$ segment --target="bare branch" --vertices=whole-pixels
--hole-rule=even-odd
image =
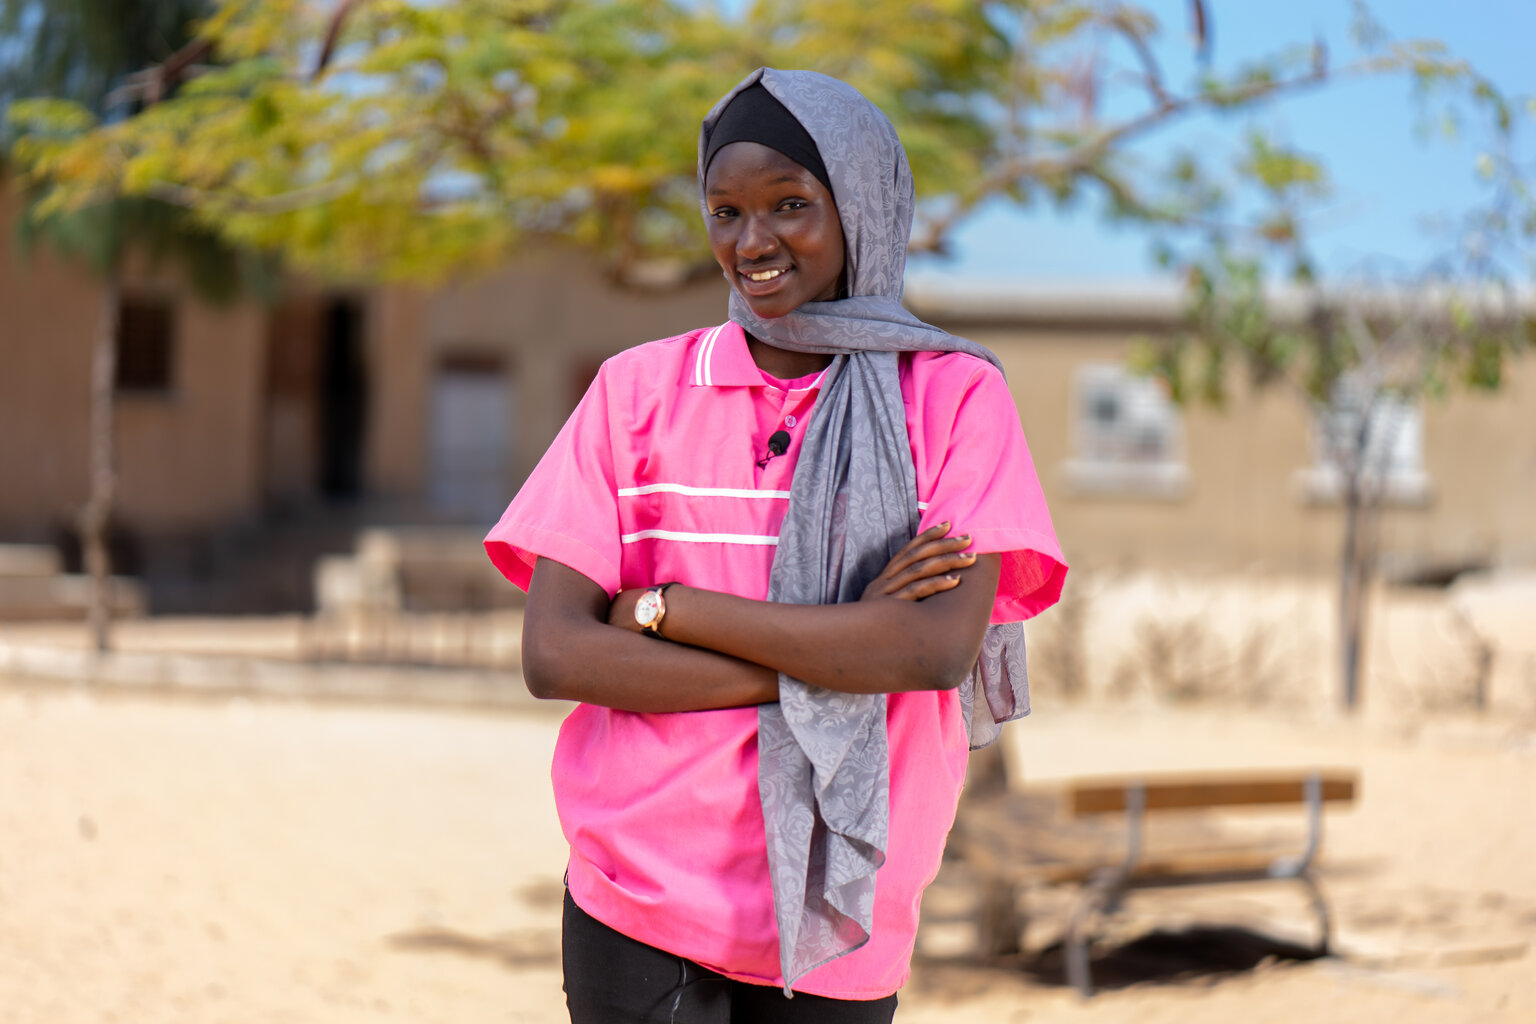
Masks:
[[[1197,58],[1204,64],[1209,62],[1211,51],[1209,25],[1207,14],[1203,0],[1191,0],[1191,26],[1196,45]]]
[[[200,37],[187,44],[164,61],[127,76],[125,83],[107,94],[104,105],[110,107],[137,99],[145,106],[150,106],[167,98],[176,86],[208,70],[204,62],[212,55],[213,41],[205,37]]]
[[[1143,68],[1143,83],[1155,100],[1159,108],[1166,106],[1171,102],[1165,86],[1161,69],[1154,54],[1141,33],[1136,30],[1118,10],[1110,21],[1111,26],[1126,40],[1135,53]]]
[[[1084,172],[1116,146],[1179,117],[1211,109],[1266,100],[1321,85],[1329,79],[1327,68],[1315,65],[1306,72],[1286,79],[1257,82],[1220,90],[1167,98],[1162,104],[1083,141],[1061,153],[1046,155],[1023,154],[1006,158],[978,178],[968,193],[943,214],[921,224],[921,234],[915,233],[910,250],[916,252],[937,252],[944,236],[984,198],[1002,192],[1009,183],[1025,179],[1050,180]],[[1342,70],[1341,76],[1370,71],[1370,66],[1363,64]]]
[[[352,11],[361,4],[364,0],[343,0],[331,17],[318,59],[310,76],[311,80],[318,79],[327,67],[334,53],[346,20]]]

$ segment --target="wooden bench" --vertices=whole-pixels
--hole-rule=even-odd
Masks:
[[[1018,939],[1018,925],[1012,915],[1014,887],[1036,884],[1077,886],[1080,892],[1068,920],[1063,941],[1068,981],[1085,996],[1093,992],[1087,951],[1095,918],[1116,911],[1124,897],[1133,890],[1271,880],[1296,882],[1305,888],[1318,921],[1317,952],[1328,952],[1332,922],[1313,869],[1321,846],[1324,805],[1354,800],[1357,780],[1351,771],[1189,775],[1076,780],[1059,787],[984,794],[963,801],[951,844],[975,875],[983,895],[977,927],[987,952],[999,952]],[[1219,824],[1209,812],[1236,808],[1302,811],[1304,827],[1279,838]],[[1168,835],[1148,842],[1148,818],[1176,817],[1169,812],[1184,812]]]

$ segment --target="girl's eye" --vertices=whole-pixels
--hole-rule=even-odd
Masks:
[[[788,210],[796,210],[804,208],[809,205],[806,201],[798,199],[786,200],[780,207]]]
[[[726,217],[734,215],[734,210],[726,207],[722,207],[711,211],[711,217],[718,219],[722,219]]]

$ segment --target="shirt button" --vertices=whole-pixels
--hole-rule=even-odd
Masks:
[[[793,427],[797,424],[797,417],[792,414],[786,416],[784,421],[786,426]]]

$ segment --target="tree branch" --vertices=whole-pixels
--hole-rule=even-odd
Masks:
[[[1143,83],[1152,95],[1159,107],[1167,106],[1171,101],[1163,80],[1162,72],[1154,54],[1144,38],[1124,17],[1122,13],[1117,11],[1109,23],[1127,42],[1135,53],[1143,68]]]
[[[353,10],[365,0],[343,0],[329,20],[328,26],[316,64],[310,76],[312,81],[320,77],[328,65],[334,53],[346,20]]]
[[[981,176],[967,193],[943,214],[920,225],[921,234],[914,234],[911,252],[937,252],[945,235],[983,199],[1003,191],[1009,183],[1024,179],[1051,179],[1081,173],[1118,145],[1178,117],[1212,109],[1269,99],[1321,85],[1331,77],[1326,66],[1315,62],[1308,71],[1288,79],[1255,83],[1165,99],[1141,115],[1101,132],[1061,153],[1048,155],[1024,154],[1007,158]],[[1364,63],[1341,70],[1337,75],[1350,76],[1370,69]]]
[[[123,84],[106,95],[104,103],[108,108],[138,99],[147,107],[166,99],[176,86],[206,70],[203,64],[213,52],[213,40],[202,36],[187,44],[160,64],[151,66],[128,76]]]

